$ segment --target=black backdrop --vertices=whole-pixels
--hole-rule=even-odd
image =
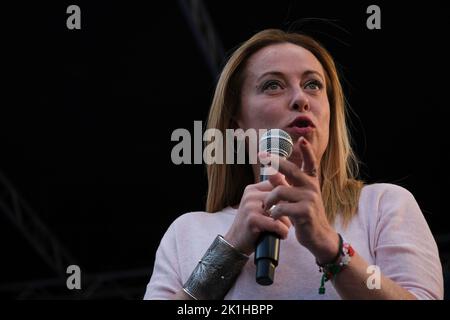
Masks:
[[[2,51],[7,54],[2,60],[3,91],[0,118],[0,170],[61,243],[72,253],[84,274],[114,273],[130,270],[149,270],[135,285],[137,292],[133,297],[141,297],[152,270],[154,255],[160,239],[171,222],[184,212],[203,209],[207,184],[204,166],[200,165],[174,165],[171,161],[171,134],[175,128],[185,128],[192,132],[194,119],[205,121],[216,79],[212,74],[177,1],[152,2],[61,2],[56,4],[22,3],[3,7],[4,33]],[[369,182],[389,182],[404,186],[414,194],[435,236],[439,239],[443,262],[448,251],[445,235],[450,231],[446,215],[448,144],[445,133],[448,98],[448,47],[449,15],[442,2],[428,1],[424,4],[407,2],[395,4],[376,1],[343,2],[259,1],[203,1],[226,54],[257,31],[270,27],[286,29],[292,27],[309,32],[330,50],[342,70],[347,97],[357,116],[352,117],[352,130],[357,153],[363,162],[362,177]],[[17,298],[24,286],[11,290],[11,284],[53,278],[57,275],[42,259],[6,215],[0,212],[1,288],[8,297]],[[381,7],[382,30],[368,30],[366,9],[372,3]],[[81,30],[68,30],[66,9],[72,3],[81,7]],[[304,24],[305,18],[322,18]],[[1,192],[4,196],[9,191],[1,184]],[[65,295],[68,290],[62,289],[58,294]]]

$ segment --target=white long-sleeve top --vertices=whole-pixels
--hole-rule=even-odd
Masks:
[[[435,240],[414,197],[408,190],[396,185],[384,183],[379,183],[364,186],[360,194],[358,212],[344,230],[339,217],[333,226],[368,264],[378,266],[382,274],[388,277],[420,299],[443,299],[443,280],[442,269]],[[216,236],[226,234],[234,219],[237,210],[229,207],[215,213],[195,212],[183,214],[172,223],[163,237],[156,253],[154,268],[144,299],[168,299],[180,290]],[[276,269],[274,284],[270,286],[260,286],[255,281],[255,267],[252,254],[244,267],[236,282],[227,294],[224,299],[341,299],[330,282],[326,283],[326,294],[318,295],[321,277],[313,255],[304,247],[299,244],[295,236],[295,231],[292,227],[287,239],[281,241],[279,265]]]

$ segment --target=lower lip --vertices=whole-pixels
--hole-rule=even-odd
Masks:
[[[297,135],[301,136],[306,135],[312,132],[313,128],[311,127],[297,127],[293,126],[295,127],[289,127],[287,130],[291,133],[295,135]]]

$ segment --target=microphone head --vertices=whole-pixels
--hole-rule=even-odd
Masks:
[[[288,133],[281,129],[270,129],[265,132],[260,139],[259,150],[267,152],[271,154],[275,154],[281,157],[287,158],[291,155],[293,147],[293,143],[292,139]]]

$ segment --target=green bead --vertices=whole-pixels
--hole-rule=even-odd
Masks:
[[[325,288],[324,287],[320,287],[319,290],[319,294],[325,294]]]
[[[333,265],[330,269],[330,272],[334,275],[338,273],[339,273],[340,269],[341,268],[337,265]]]

